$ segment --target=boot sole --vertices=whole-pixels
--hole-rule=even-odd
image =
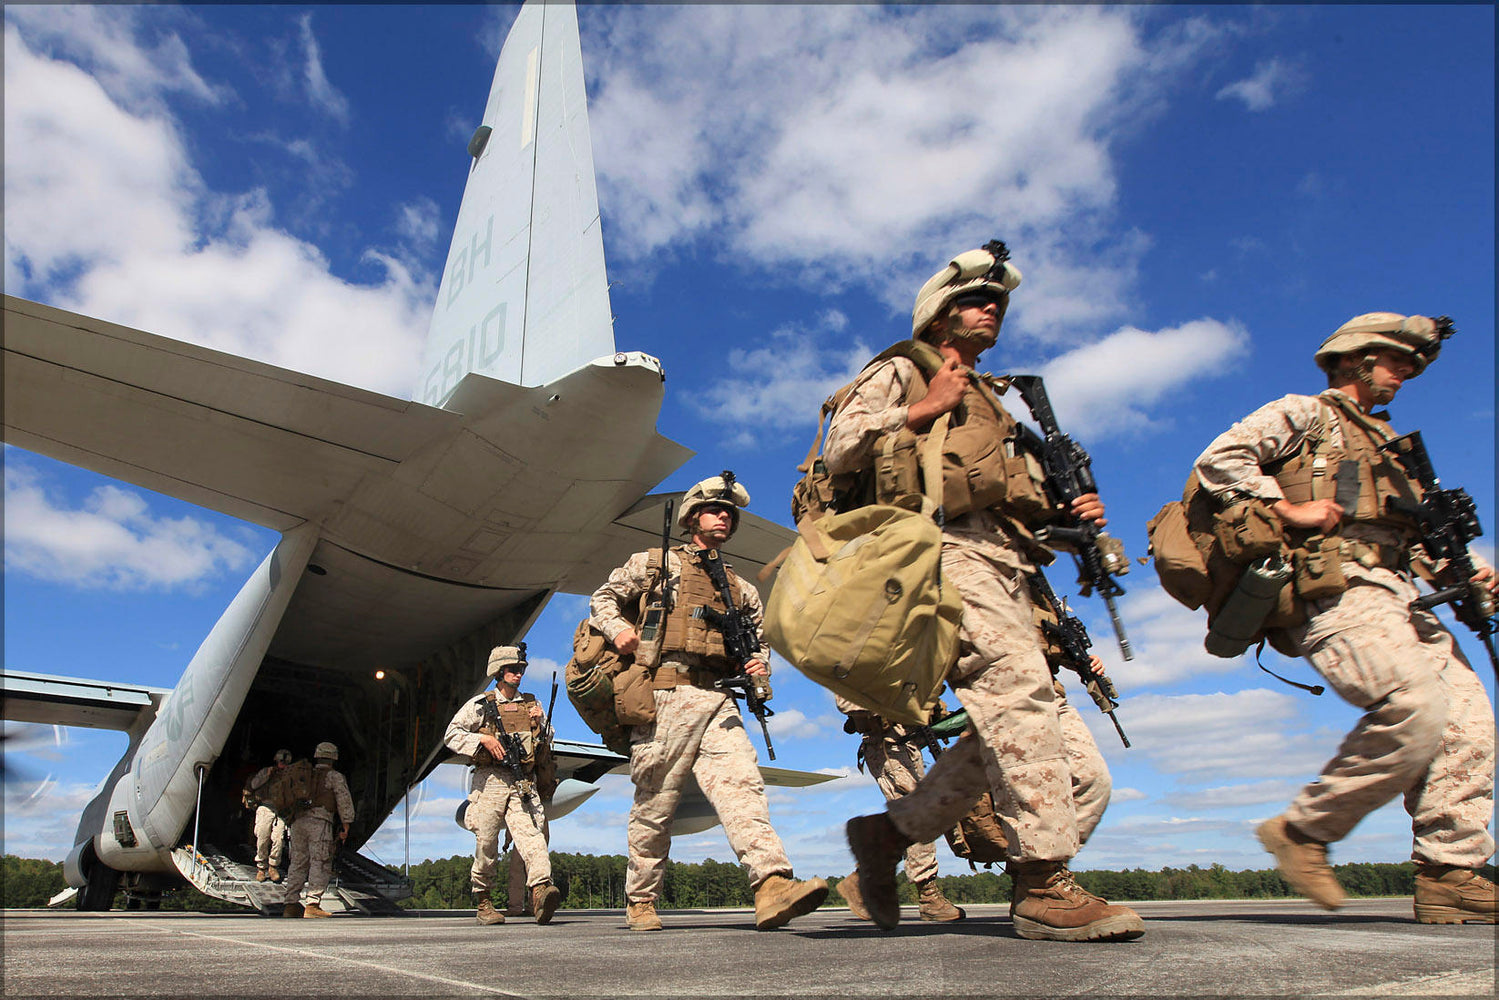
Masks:
[[[920,919],[924,921],[935,922],[955,922],[965,918],[966,913],[961,910],[955,914],[950,916],[931,915],[924,913],[920,914]]]
[[[540,909],[536,915],[536,924],[545,925],[550,922],[561,902],[560,890],[554,889],[544,897]]]
[[[1012,915],[1012,921],[1018,934],[1025,939],[1075,942],[1094,941],[1119,941],[1136,939],[1144,934],[1143,922],[1136,916],[1121,915],[1107,918],[1078,927],[1066,928],[1050,926],[1027,918]]]
[[[1416,922],[1424,924],[1449,924],[1482,923],[1492,924],[1496,922],[1496,915],[1477,913],[1446,905],[1415,904],[1414,909]]]
[[[826,898],[829,890],[825,886],[812,889],[802,897],[794,901],[783,910],[762,920],[756,919],[756,930],[771,930],[781,927],[798,917],[816,910]]]

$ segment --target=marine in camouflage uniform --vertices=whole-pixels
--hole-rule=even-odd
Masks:
[[[244,791],[245,805],[255,804],[253,831],[256,843],[256,882],[279,880],[288,826],[269,805],[256,801],[256,793],[267,784],[273,774],[291,763],[294,756],[288,749],[276,750],[272,764],[255,773],[246,784]]]
[[[1024,488],[1039,496],[1035,482],[1026,482],[1027,466],[1017,454],[997,475],[1007,479],[1003,499],[957,513],[950,508],[943,527],[942,571],[964,601],[961,654],[949,677],[949,688],[968,711],[978,736],[979,769],[966,755],[943,754],[913,792],[889,804],[886,814],[852,819],[848,831],[872,919],[888,930],[899,920],[893,869],[906,844],[932,841],[964,817],[986,789],[992,792],[997,815],[1006,834],[1015,889],[1011,910],[1016,930],[1024,937],[1053,940],[1114,940],[1141,936],[1144,922],[1130,909],[1108,903],[1077,886],[1066,866],[1080,846],[1069,761],[1063,740],[1059,701],[1035,627],[1028,578],[1041,551],[1017,513],[1016,498]],[[873,468],[880,443],[903,431],[925,436],[942,417],[964,408],[964,422],[986,420],[999,431],[1015,420],[982,394],[972,371],[980,353],[995,343],[1005,309],[1021,276],[998,244],[959,255],[920,289],[913,312],[913,337],[941,353],[942,367],[927,377],[910,357],[893,356],[866,369],[832,418],[823,457],[830,474],[852,474]],[[1091,493],[1073,502],[1072,515],[1103,524],[1103,503]],[[1004,455],[1009,441],[988,441],[989,456]],[[946,450],[953,451],[956,434],[949,433]]]
[[[561,893],[551,882],[544,797],[549,791],[538,787],[537,765],[550,753],[550,729],[543,710],[533,696],[520,694],[518,687],[527,665],[523,645],[495,647],[488,660],[487,673],[496,683],[495,690],[465,703],[448,725],[444,742],[450,750],[474,759],[471,791],[464,819],[477,838],[471,872],[471,886],[478,923],[486,925],[504,924],[505,916],[493,903],[501,831],[507,831],[523,864],[537,924],[548,924],[561,900]],[[493,730],[498,726],[508,733],[517,733],[529,747],[519,773],[503,762],[505,752]],[[493,706],[494,719],[486,719],[488,707]]]
[[[313,790],[312,805],[290,824],[291,862],[283,886],[284,916],[313,918],[331,916],[319,904],[331,878],[336,845],[347,839],[355,813],[353,802],[344,776],[332,767],[338,756],[337,747],[329,741],[317,745],[314,753]],[[338,832],[334,833],[335,818],[340,825]],[[305,899],[305,905],[299,904],[299,899]]]
[[[627,921],[631,930],[658,930],[662,926],[655,911],[669,851],[673,816],[690,777],[695,779],[719,818],[731,848],[746,870],[756,898],[756,929],[770,930],[818,907],[828,892],[825,880],[796,881],[781,841],[771,825],[763,779],[735,700],[713,683],[737,669],[723,651],[722,637],[693,615],[694,606],[720,606],[700,562],[708,551],[717,551],[737,527],[740,509],[749,503],[749,495],[739,483],[716,476],[694,486],[684,498],[677,524],[692,537],[692,544],[669,548],[665,574],[659,573],[660,551],[636,553],[591,596],[591,622],[619,651],[650,670],[655,721],[631,728],[631,779],[636,789],[628,826]],[[729,572],[736,604],[752,618],[758,636],[763,610],[757,591]],[[670,595],[655,636],[638,633],[640,606],[662,602],[663,575]],[[768,678],[769,650],[761,640],[758,655],[742,666],[752,678]]]
[[[1225,503],[1254,498],[1270,506],[1286,527],[1336,537],[1345,591],[1306,602],[1307,620],[1276,638],[1308,660],[1341,697],[1365,712],[1316,781],[1306,786],[1285,812],[1261,825],[1258,834],[1292,887],[1330,910],[1342,904],[1344,894],[1327,862],[1327,845],[1343,839],[1365,816],[1400,794],[1413,822],[1413,858],[1418,866],[1414,908],[1418,922],[1441,923],[1495,919],[1495,885],[1473,872],[1495,852],[1488,826],[1494,809],[1495,731],[1493,712],[1482,683],[1444,625],[1432,612],[1409,607],[1419,595],[1414,572],[1430,577],[1442,570],[1411,548],[1419,533],[1382,503],[1387,495],[1419,496],[1420,487],[1376,448],[1394,437],[1385,412],[1373,412],[1434,360],[1449,329],[1426,317],[1374,312],[1351,319],[1326,340],[1315,356],[1331,387],[1318,396],[1288,395],[1255,411],[1212,442],[1195,463],[1201,484]],[[1364,485],[1351,510],[1330,494],[1336,469],[1325,464],[1296,479],[1287,470],[1329,462],[1358,461]],[[1478,583],[1494,591],[1494,571],[1475,557]]]

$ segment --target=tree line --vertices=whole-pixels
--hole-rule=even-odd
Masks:
[[[1085,888],[1112,901],[1295,898],[1294,894],[1276,870],[1230,871],[1219,863],[1203,869],[1196,864],[1183,868],[1079,871],[1075,878]],[[663,910],[753,906],[753,894],[741,865],[710,860],[692,863],[667,861],[662,897],[657,903]],[[552,853],[553,881],[563,893],[563,909],[623,909],[626,856]],[[466,909],[472,905],[469,884],[470,856],[458,855],[412,865],[413,895],[400,905],[412,909]],[[5,855],[0,873],[0,905],[5,908],[42,907],[66,886],[60,863]],[[1413,894],[1415,869],[1412,862],[1397,863],[1352,863],[1333,866],[1338,879],[1350,897],[1404,896]],[[1012,883],[1001,867],[939,877],[945,894],[956,903],[1008,903]],[[215,912],[244,912],[241,908],[186,888],[165,894],[161,909]],[[902,873],[897,878],[902,903],[915,905],[917,891]],[[1489,879],[1496,877],[1493,864],[1479,870]],[[843,905],[835,890],[826,906]],[[124,908],[123,893],[114,904]],[[829,878],[836,891],[838,878]]]

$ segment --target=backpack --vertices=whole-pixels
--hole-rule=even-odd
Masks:
[[[574,654],[565,667],[565,684],[569,700],[590,730],[600,736],[608,749],[623,754],[629,751],[629,737],[626,728],[621,725],[616,709],[615,677],[634,667],[634,658],[620,655],[587,618],[577,626],[573,641]]]
[[[1261,500],[1250,500],[1222,507],[1201,484],[1195,471],[1188,476],[1181,500],[1168,503],[1147,523],[1150,553],[1163,590],[1190,609],[1206,608],[1209,628],[1234,592],[1250,563],[1281,554],[1288,544],[1280,520]],[[1305,620],[1305,607],[1296,597],[1296,589],[1288,581],[1282,588],[1273,608],[1247,646],[1266,638],[1276,650],[1289,657],[1297,654],[1277,631]],[[1210,644],[1209,652],[1224,656]]]
[[[764,635],[773,648],[812,680],[889,721],[925,726],[947,674],[958,654],[962,601],[955,587],[945,581],[940,570],[941,531],[926,513],[885,505],[868,505],[845,513],[805,518],[798,524],[798,537],[783,562],[765,608]]]
[[[1008,862],[1007,839],[994,811],[992,793],[986,790],[968,814],[956,826],[945,833],[945,839],[955,856],[968,860],[971,868],[976,869],[979,864],[987,865]]]
[[[315,782],[314,765],[310,760],[302,759],[274,772],[258,792],[260,802],[273,810],[284,820],[290,822],[302,815],[312,806],[315,794]]]

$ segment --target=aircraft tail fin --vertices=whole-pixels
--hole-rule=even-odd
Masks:
[[[521,386],[540,386],[615,350],[605,268],[576,14],[572,3],[530,0],[519,13],[500,54],[482,123],[470,144],[470,171],[434,310],[414,397],[423,403],[442,406],[470,370]]]

